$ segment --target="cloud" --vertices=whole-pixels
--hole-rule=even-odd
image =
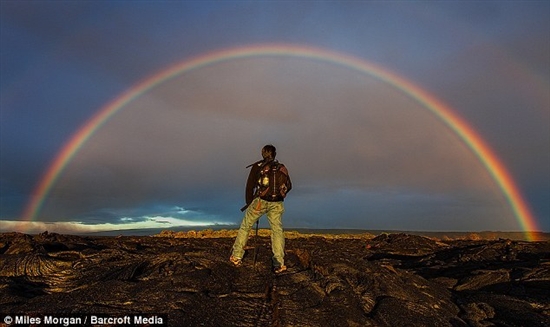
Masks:
[[[472,191],[494,195],[495,186],[486,171],[467,147],[445,126],[425,108],[392,86],[350,69],[300,58],[278,57],[235,60],[191,71],[159,85],[123,108],[85,143],[52,190],[40,218],[55,221],[60,217],[107,221],[121,217],[152,217],[141,213],[126,213],[169,203],[181,203],[184,208],[196,208],[205,215],[218,215],[238,219],[237,204],[242,203],[243,186],[248,172],[244,166],[258,159],[261,145],[272,142],[278,147],[279,158],[288,165],[295,185],[294,196],[311,189],[326,202],[343,190],[352,188],[371,193],[389,189],[414,189],[420,193],[433,194],[440,192],[447,196]],[[170,217],[187,216],[172,210]],[[169,213],[162,207],[160,217]]]
[[[143,229],[162,229],[196,227],[205,228],[211,226],[231,226],[231,223],[196,222],[190,221],[175,220],[164,217],[150,217],[149,219],[139,222],[128,222],[121,224],[114,223],[88,224],[83,222],[75,221],[47,222],[36,222],[14,221],[3,220],[0,232],[19,232],[32,234],[41,233],[45,231],[52,232],[70,234],[77,234],[96,233],[112,231],[123,231]]]
[[[226,226],[234,224],[219,217],[206,215],[202,212],[186,209],[180,206],[169,206],[160,205],[146,207],[126,209],[116,209],[112,210],[102,209],[97,212],[90,214],[81,221],[72,219],[68,221],[52,221],[48,222],[38,221],[17,221],[3,220],[0,232],[15,231],[29,233],[39,233],[45,231],[61,233],[85,233],[102,232],[116,230],[151,229],[165,229],[181,227],[202,227],[223,225]]]
[[[398,5],[379,2],[279,4],[275,2],[250,5],[199,3],[39,3],[1,2],[2,82],[0,133],[1,219],[16,220],[42,173],[65,142],[95,112],[133,84],[181,60],[228,47],[274,42],[310,45],[357,56],[392,70],[447,102],[474,127],[503,160],[540,217],[548,217],[550,155],[549,151],[548,42],[548,3],[402,3]],[[455,135],[417,103],[391,87],[353,70],[302,58],[274,57],[266,58],[244,58],[197,69],[163,83],[126,106],[102,127],[81,149],[53,187],[39,218],[48,222],[77,221],[87,224],[142,222],[176,204],[213,220],[218,217],[238,222],[247,172],[243,167],[259,158],[259,148],[268,142],[277,145],[281,159],[289,166],[296,187],[288,201],[288,223],[304,224],[308,217],[321,217],[326,212],[349,212],[346,224],[360,226],[367,212],[371,221],[410,226],[404,218],[408,209],[414,221],[446,213],[448,227],[463,223],[475,228],[482,219],[501,227],[500,221],[514,224],[509,205],[477,159]],[[306,210],[292,199],[312,199],[317,209]],[[395,194],[407,194],[430,210],[422,211],[410,206],[407,197]],[[435,226],[428,218],[425,226]]]

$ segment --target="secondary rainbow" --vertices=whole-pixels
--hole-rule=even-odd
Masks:
[[[217,63],[242,58],[260,56],[285,56],[298,57],[325,62],[346,67],[367,74],[385,82],[398,89],[417,101],[442,121],[449,128],[466,144],[482,163],[498,186],[509,203],[520,226],[526,234],[527,239],[533,239],[532,232],[539,230],[537,223],[514,180],[502,162],[477,132],[448,106],[429,93],[400,76],[372,63],[352,56],[323,49],[302,46],[281,44],[270,44],[233,48],[214,52],[181,62],[146,79],[129,89],[100,110],[77,131],[63,147],[37,185],[22,215],[22,221],[33,221],[38,215],[51,189],[56,182],[66,166],[91,136],[110,118],[129,103],[156,86],[174,77],[186,72]]]

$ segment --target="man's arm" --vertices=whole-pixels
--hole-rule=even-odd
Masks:
[[[251,169],[246,183],[245,192],[245,197],[246,205],[240,209],[242,210],[240,211],[244,211],[250,204],[253,200],[255,196],[255,189],[257,186],[257,180],[260,167],[259,163],[261,163],[261,161],[254,164],[253,164]]]
[[[290,176],[288,171],[286,167],[286,166],[283,165],[281,169],[282,172],[288,177],[286,185],[287,188],[286,193],[290,192],[290,191],[292,188],[292,184]]]

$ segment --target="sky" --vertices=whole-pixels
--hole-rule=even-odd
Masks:
[[[289,228],[449,231],[520,231],[529,226],[550,233],[550,1],[442,1],[91,1],[0,1],[0,231],[75,233],[127,229],[226,225],[239,226],[248,164],[258,161],[263,144],[276,145],[278,160],[287,166],[294,185],[285,202],[284,227]],[[503,166],[533,219],[529,225],[519,218],[499,181],[468,142],[425,103],[426,99],[435,99],[474,131]],[[47,189],[39,189],[71,144],[73,152],[58,168]],[[99,114],[109,110],[112,115],[93,125]],[[246,49],[280,49],[278,52],[252,52]],[[81,139],[86,128],[95,128]],[[313,55],[297,55],[302,50]]]

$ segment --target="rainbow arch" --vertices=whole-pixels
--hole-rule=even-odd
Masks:
[[[132,87],[102,108],[77,131],[59,152],[34,190],[29,201],[22,214],[21,221],[32,221],[36,219],[50,191],[67,165],[86,142],[102,125],[126,105],[137,98],[145,92],[174,77],[186,72],[217,63],[235,59],[259,56],[290,56],[316,60],[346,67],[367,74],[387,83],[411,97],[432,113],[459,137],[471,150],[483,165],[500,189],[510,205],[519,224],[529,240],[534,240],[533,232],[539,230],[535,219],[514,180],[502,162],[477,132],[448,106],[429,93],[402,77],[377,65],[355,57],[329,50],[296,45],[278,44],[257,45],[226,49],[209,53],[181,62],[147,78]]]

